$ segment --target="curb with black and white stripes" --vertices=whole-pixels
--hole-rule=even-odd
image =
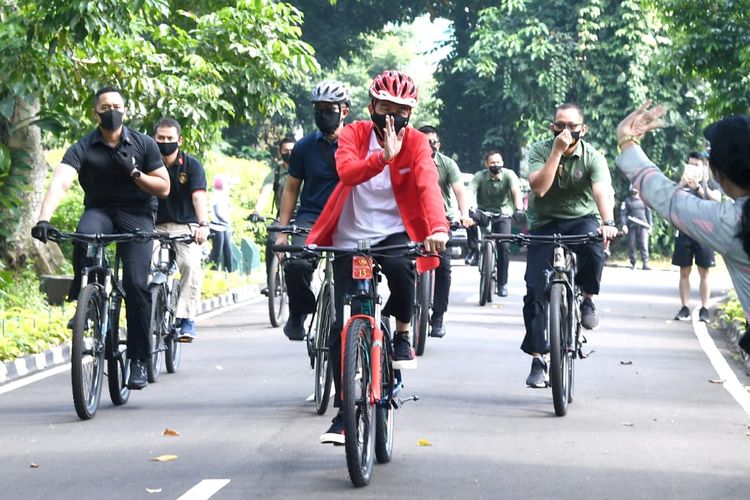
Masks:
[[[0,363],[0,385],[7,383],[31,374],[45,370],[69,361],[71,353],[71,347],[69,343],[60,346],[56,346],[44,352],[27,356],[8,362]],[[199,315],[224,307],[254,298],[259,295],[259,287],[255,285],[249,285],[226,294],[201,301]]]

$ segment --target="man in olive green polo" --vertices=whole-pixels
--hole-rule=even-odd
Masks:
[[[511,233],[511,218],[519,219],[523,218],[523,203],[517,175],[510,169],[504,167],[504,162],[500,152],[494,150],[488,152],[485,156],[485,169],[476,173],[468,187],[475,197],[477,209],[494,215],[489,217],[473,211],[473,219],[482,227],[491,226],[491,232],[507,234]],[[510,246],[509,242],[497,243],[497,294],[502,297],[507,297],[508,270],[510,257]],[[475,253],[478,248],[478,233],[475,229],[469,231],[469,246]]]
[[[564,104],[557,108],[550,129],[555,138],[534,143],[529,150],[529,181],[531,189],[527,212],[527,224],[531,235],[574,235],[600,232],[607,241],[616,237],[617,229],[613,216],[613,199],[610,173],[604,156],[582,139],[588,131],[582,110],[575,104]],[[549,268],[553,252],[553,244],[536,244],[528,247],[525,279],[527,287],[523,310],[526,333],[521,349],[533,357],[531,371],[526,381],[527,385],[537,388],[545,387],[547,368],[543,355],[549,352],[544,332],[545,324],[543,309],[545,282],[545,271]],[[599,291],[604,261],[604,246],[600,243],[575,246],[578,264],[576,280],[583,293],[584,299],[581,306],[581,325],[588,330],[597,326],[598,318],[592,299]]]

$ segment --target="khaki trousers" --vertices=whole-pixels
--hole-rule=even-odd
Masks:
[[[199,311],[203,278],[201,245],[194,243],[176,243],[176,252],[177,266],[180,273],[180,292],[177,303],[176,314],[177,318],[195,319]],[[161,223],[156,226],[157,231],[166,232],[171,236],[175,236],[187,234],[192,234],[191,225],[175,223]],[[158,259],[159,244],[154,244],[154,262]]]

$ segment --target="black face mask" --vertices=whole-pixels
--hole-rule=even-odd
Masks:
[[[158,142],[157,145],[160,151],[161,156],[167,157],[173,154],[178,148],[178,142]]]
[[[380,140],[384,140],[384,131],[386,124],[386,115],[373,113],[371,115],[371,120],[375,126],[376,135]],[[394,121],[394,130],[397,135],[400,131],[400,130],[407,126],[409,122],[409,117],[405,118],[399,115],[391,114],[391,116]]]
[[[577,142],[580,138],[581,131],[576,131],[574,132],[572,131],[570,132],[572,139],[573,137],[574,141],[571,145],[571,146]],[[553,131],[554,133],[554,137],[557,137],[563,131]]]
[[[291,156],[291,152],[286,152],[281,155],[281,158],[283,162],[288,164],[290,160]]]
[[[500,172],[500,167],[496,166],[492,166],[488,167],[488,169],[491,174],[496,175]]]
[[[102,113],[97,113],[101,121],[100,125],[103,129],[111,131],[117,130],[122,126],[124,113],[120,111],[114,109],[110,109]]]
[[[339,112],[315,110],[315,114],[314,117],[316,125],[320,131],[326,134],[330,134],[336,131],[341,121],[341,113]]]

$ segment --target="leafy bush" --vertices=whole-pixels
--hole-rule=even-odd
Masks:
[[[731,290],[729,294],[729,299],[725,302],[719,305],[718,308],[721,313],[725,314],[729,322],[736,321],[743,323],[746,321],[746,316],[737,297],[735,290]]]

